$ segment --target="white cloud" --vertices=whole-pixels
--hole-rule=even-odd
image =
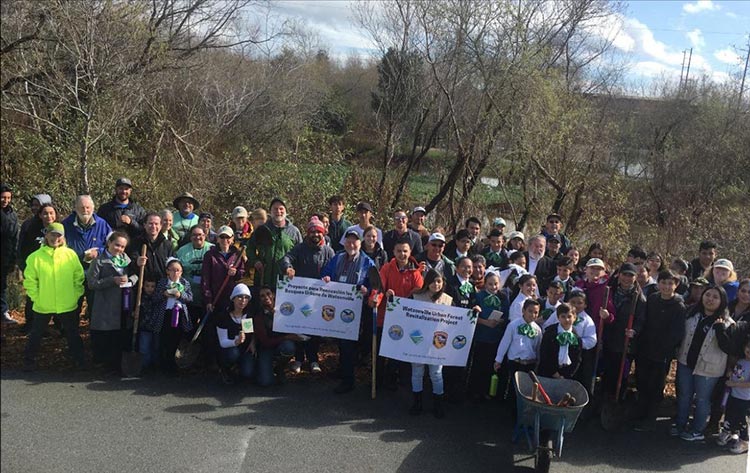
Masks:
[[[736,65],[742,62],[742,60],[738,54],[734,50],[730,48],[725,48],[714,52],[714,57],[723,63],[729,64]]]
[[[735,19],[740,18],[738,17],[740,16],[733,12],[726,12],[726,16],[730,18]]]
[[[640,50],[645,54],[661,62],[671,65],[681,65],[683,57],[682,52],[671,51],[671,48],[664,43],[657,40],[652,32],[647,25],[634,18],[626,18],[625,23],[626,29],[635,36]]]
[[[689,14],[695,14],[699,13],[703,11],[708,11],[719,10],[721,7],[710,0],[699,0],[694,3],[689,3],[683,4],[683,11]]]
[[[671,67],[660,62],[650,61],[641,61],[634,65],[634,67],[630,70],[637,75],[639,75],[651,78],[660,77],[679,78],[680,73],[680,69]]]
[[[614,47],[625,52],[630,52],[634,50],[636,43],[633,37],[626,31],[624,27],[625,18],[619,15],[612,15],[607,17],[602,21],[597,18],[597,21],[587,26],[588,29],[598,36],[612,42]]]
[[[699,50],[705,45],[705,39],[702,34],[701,30],[697,28],[685,34],[686,35],[694,49]]]

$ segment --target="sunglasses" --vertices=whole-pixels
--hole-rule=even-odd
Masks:
[[[221,235],[217,238],[222,239],[229,239],[233,237],[231,236],[225,235]]]

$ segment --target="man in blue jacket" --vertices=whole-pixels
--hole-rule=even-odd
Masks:
[[[108,223],[94,212],[95,207],[94,202],[90,195],[78,195],[75,204],[75,211],[62,221],[65,231],[67,246],[75,251],[85,271],[87,271],[90,263],[106,248],[106,238],[112,230]],[[86,317],[90,316],[93,300],[94,291],[90,290],[84,280],[84,290],[87,303]],[[80,310],[83,299],[79,303]]]

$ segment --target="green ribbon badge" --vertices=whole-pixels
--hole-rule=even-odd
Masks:
[[[491,294],[484,299],[484,303],[485,307],[493,309],[497,309],[497,308],[501,307],[501,302],[500,298],[496,295],[495,294]]]
[[[179,282],[171,282],[169,288],[172,289],[176,289],[181,293],[183,293],[185,288],[184,285]]]
[[[571,332],[562,332],[557,335],[556,339],[560,346],[570,345],[571,346],[578,346],[578,338]]]
[[[460,286],[459,290],[461,294],[465,296],[469,296],[473,291],[474,287],[471,283],[467,281]]]
[[[529,323],[524,323],[526,324],[519,325],[517,331],[519,335],[525,336],[532,339],[536,337],[537,335],[536,331],[534,329]]]
[[[124,255],[118,255],[116,256],[112,256],[111,261],[112,259],[113,265],[117,268],[124,268],[128,266],[128,263]]]

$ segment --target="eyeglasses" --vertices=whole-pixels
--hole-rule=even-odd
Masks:
[[[445,246],[445,243],[438,243],[434,242],[429,244],[432,246],[435,247],[441,247]]]
[[[190,236],[193,238],[205,238],[205,235],[203,234],[194,234]]]
[[[249,300],[250,298],[250,296],[246,295],[239,295],[234,297],[240,299],[245,299]]]
[[[395,219],[393,220],[398,221],[402,221],[407,220],[407,217],[405,216],[397,216],[393,218]]]
[[[218,238],[221,239],[228,239],[232,238],[232,236],[224,235],[219,235]]]

